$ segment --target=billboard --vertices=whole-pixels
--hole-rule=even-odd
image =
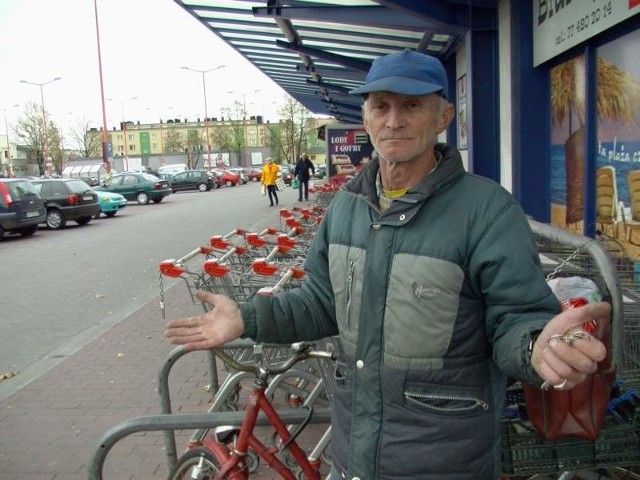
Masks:
[[[329,178],[329,182],[339,183],[343,183],[357,173],[371,160],[373,152],[373,147],[363,125],[350,125],[340,124],[338,125],[327,125],[325,135],[327,150],[327,170]]]

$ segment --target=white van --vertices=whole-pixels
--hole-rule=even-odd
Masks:
[[[170,165],[165,165],[158,168],[158,176],[161,178],[170,178],[174,175],[178,173],[183,172],[187,170],[187,164],[168,164]]]

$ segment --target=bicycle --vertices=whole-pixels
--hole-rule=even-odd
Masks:
[[[260,359],[262,347],[258,344],[254,347],[256,360],[254,364],[239,363],[221,348],[213,348],[214,353],[231,369],[250,373],[255,376],[252,389],[248,397],[241,426],[220,426],[215,428],[212,435],[207,435],[203,440],[201,445],[190,449],[180,457],[169,475],[169,480],[208,480],[217,479],[246,480],[255,465],[255,456],[262,460],[284,480],[295,480],[305,478],[311,480],[319,480],[321,460],[316,448],[308,457],[295,440],[308,422],[303,422],[293,433],[285,424],[265,392],[271,377],[283,373],[300,361],[311,358],[335,360],[336,356],[334,352],[314,350],[310,343],[300,342],[291,345],[292,355],[284,362],[276,366],[263,365]],[[263,412],[279,438],[271,447],[267,447],[253,434],[259,412]],[[278,455],[286,452],[291,456],[287,459],[281,459]],[[292,470],[296,465],[298,469],[296,473]],[[293,462],[292,468],[286,465]],[[308,419],[312,413],[311,408]]]

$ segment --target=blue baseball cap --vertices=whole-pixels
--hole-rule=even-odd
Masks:
[[[405,95],[425,95],[435,93],[439,93],[447,99],[447,77],[443,66],[437,58],[426,54],[416,52],[406,48],[404,51],[377,58],[373,62],[365,80],[365,84],[350,91],[349,94],[365,94],[378,91],[385,91]]]

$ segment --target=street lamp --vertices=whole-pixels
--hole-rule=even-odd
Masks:
[[[56,77],[48,81],[42,83],[32,82],[25,80],[20,80],[20,83],[31,84],[29,85],[39,86],[41,95],[41,103],[43,118],[43,146],[42,150],[43,154],[43,160],[44,166],[50,167],[49,163],[50,161],[50,155],[48,143],[48,139],[46,117],[46,112],[44,102],[43,87],[46,85],[61,79],[61,77]],[[41,174],[43,173],[41,170]]]
[[[253,94],[258,93],[262,90],[256,89],[248,92],[241,92],[243,99],[243,126],[245,145],[245,163],[247,166],[250,164],[248,156],[248,140],[246,120],[247,113],[246,106],[246,94]],[[226,91],[230,94],[235,95],[238,93],[234,91]]]
[[[184,66],[180,68],[183,69],[193,71],[201,74],[202,76],[203,91],[204,101],[205,125],[205,132],[207,143],[208,165],[209,169],[211,169],[211,150],[210,139],[208,129],[207,97],[206,90],[205,74],[209,72],[217,70],[225,67],[225,65],[220,65],[206,70],[199,70]]]
[[[124,137],[124,158],[123,156],[124,163],[123,168],[124,166],[125,171],[128,171],[128,159],[127,136],[126,126],[125,111],[125,106],[126,100],[115,100],[112,98],[107,98],[108,101],[121,103],[122,109],[122,125],[121,129],[123,133]],[[135,96],[130,98],[131,102],[135,100],[139,97]]]

